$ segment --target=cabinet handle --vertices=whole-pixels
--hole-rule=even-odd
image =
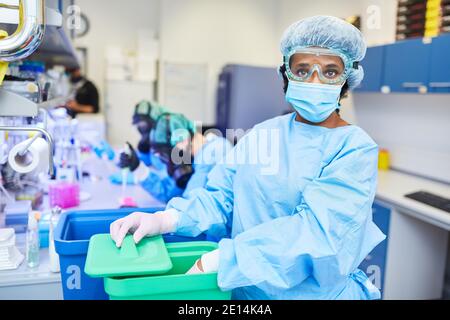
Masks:
[[[430,87],[437,88],[450,88],[450,82],[433,82],[429,84]]]
[[[417,89],[419,93],[423,94],[427,93],[428,89],[427,86],[423,85],[423,83],[419,82],[405,82],[402,84],[403,88],[413,88]]]
[[[423,86],[423,83],[419,82],[404,82],[403,84],[402,82],[402,87],[407,88],[418,88]]]

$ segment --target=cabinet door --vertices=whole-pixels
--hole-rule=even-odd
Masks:
[[[361,64],[364,69],[364,78],[361,84],[353,91],[358,92],[380,92],[381,88],[383,74],[384,56],[385,46],[368,47],[366,55]]]
[[[430,57],[431,49],[431,44],[424,43],[422,39],[415,39],[402,41],[386,46],[385,62],[383,85],[389,87],[391,92],[415,92],[426,93],[429,76]]]
[[[387,237],[387,238],[376,247],[372,251],[365,259],[361,264],[359,268],[364,271],[372,282],[380,289],[383,295],[386,260],[389,230],[390,214],[391,214],[390,209],[383,206],[375,202],[372,209],[373,211],[373,221]]]
[[[450,92],[450,35],[444,35],[432,39],[431,50],[430,75],[428,87],[430,92],[442,93],[446,93]]]

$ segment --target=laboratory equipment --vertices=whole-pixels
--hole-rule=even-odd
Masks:
[[[64,209],[78,206],[80,202],[80,185],[76,182],[73,183],[65,181],[56,181],[58,182],[53,182],[49,184],[49,203],[50,207],[58,206]]]
[[[19,10],[19,23],[16,31],[10,36],[5,36],[5,31],[0,42],[0,61],[4,62],[14,62],[25,58],[32,54],[39,46],[44,35],[46,22],[45,17],[45,0],[21,0],[18,6],[7,5],[5,8]],[[16,93],[8,91],[4,88],[0,88],[0,116],[5,117],[37,117],[39,113],[39,107],[37,102],[34,102]],[[14,126],[0,125],[0,131],[33,131],[41,134],[45,136],[50,146],[48,154],[49,160],[49,171],[53,176],[53,160],[52,158],[53,144],[52,138],[46,130],[40,127]],[[27,90],[35,92],[37,90]],[[36,82],[35,86],[39,87]],[[1,82],[4,82],[2,77]]]
[[[6,229],[0,229],[0,271],[17,269],[24,259],[24,256],[20,252],[15,245],[15,239],[16,241],[14,229],[8,228]]]
[[[128,196],[127,193],[127,178],[130,173],[131,168],[127,167],[125,167],[121,169],[122,179],[122,194],[119,200],[120,207],[124,208],[125,207],[137,207],[137,203],[135,201],[132,196]],[[124,152],[127,156],[131,157],[132,154],[136,155],[132,147],[128,142],[125,146],[125,150]]]
[[[137,210],[132,208],[112,210],[74,211],[68,212],[64,212],[61,216],[55,229],[55,248],[60,260],[60,266],[64,299],[69,300],[101,300],[108,299],[108,295],[104,292],[103,279],[98,279],[92,278],[85,274],[84,270],[90,237],[96,234],[107,233],[110,231],[110,224],[116,220],[124,217]],[[163,236],[166,243],[173,242],[199,241],[206,239],[203,235],[195,238],[187,237],[181,237],[169,234]],[[163,207],[154,207],[152,208],[139,208],[139,211],[144,212],[152,213],[163,210]]]
[[[32,202],[27,200],[23,201],[18,201],[12,202],[7,204],[4,209],[5,219],[5,225],[9,227],[14,229],[17,233],[21,233],[26,231],[28,220],[28,216],[32,209]]]
[[[38,268],[40,261],[39,257],[40,247],[40,243],[38,226],[38,222],[40,218],[40,213],[34,211],[30,211],[28,218],[28,223],[26,239],[26,254],[27,264],[29,268]]]
[[[0,41],[0,60],[9,62],[24,59],[33,53],[37,49],[41,42],[45,32],[45,0],[21,0],[19,3],[20,8],[20,22],[16,31],[13,35],[5,38]],[[8,9],[19,9],[17,6],[9,6]]]
[[[49,232],[48,237],[49,247],[50,267],[50,271],[55,273],[60,272],[59,257],[57,253],[56,252],[54,241],[54,221],[53,223],[54,218],[58,218],[58,220],[61,213],[61,208],[55,206],[52,210],[49,221]]]
[[[85,267],[85,273],[92,277],[99,277],[136,276],[162,274],[168,272],[172,267],[172,263],[170,259],[163,239],[161,235],[145,238],[137,244],[134,241],[133,236],[129,235],[125,238],[119,249],[109,234],[98,234],[90,237]]]
[[[231,300],[231,291],[221,291],[217,283],[217,272],[189,275],[185,274],[200,256],[218,248],[217,243],[202,241],[195,241],[193,242],[187,242],[167,243],[166,247],[173,265],[172,269],[165,274],[159,275],[136,277],[106,277],[104,281],[105,290],[111,300],[140,300],[144,299],[151,300]]]
[[[59,210],[62,210],[58,207],[56,207],[51,210],[47,210],[42,212],[41,218],[38,223],[39,231],[40,244],[40,248],[49,248],[49,253],[51,253],[50,250],[50,245],[51,243],[50,238],[54,236],[51,235],[51,229],[53,224],[53,229],[55,228],[54,227],[58,221],[60,215],[55,213],[54,214],[55,208],[59,208]]]

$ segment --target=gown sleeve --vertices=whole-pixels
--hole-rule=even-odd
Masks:
[[[242,152],[242,147],[243,143],[239,143],[235,148],[223,149],[228,151],[222,155],[215,166],[200,173],[200,178],[204,178],[206,184],[199,188],[193,188],[184,194],[183,198],[180,197],[172,199],[167,205],[167,209],[175,209],[180,212],[180,216],[176,233],[179,235],[195,237],[204,232],[214,238],[221,238],[227,236],[230,232],[234,200],[233,187],[233,182],[236,171],[236,166],[233,160],[236,152]]]

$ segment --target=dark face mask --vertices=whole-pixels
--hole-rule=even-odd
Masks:
[[[71,83],[74,84],[75,84],[81,81],[84,78],[81,76],[72,76],[70,79]]]
[[[192,164],[193,162],[193,158],[191,154],[184,150],[181,150],[177,148],[173,149],[169,146],[163,145],[158,145],[152,150],[159,155],[161,159],[166,165],[169,176],[173,178],[176,183],[177,187],[185,190],[186,186],[194,172]],[[172,162],[172,149],[173,151],[174,155],[178,155],[180,161],[176,161],[177,163]]]
[[[138,144],[138,148],[139,152],[146,154],[148,154],[150,151],[150,141],[148,137],[148,136],[146,137],[142,137]]]
[[[141,136],[141,139],[138,144],[138,150],[142,153],[149,153],[150,151],[150,145],[151,147],[149,135],[152,128],[152,123],[149,121],[139,121],[136,125],[139,132]]]

